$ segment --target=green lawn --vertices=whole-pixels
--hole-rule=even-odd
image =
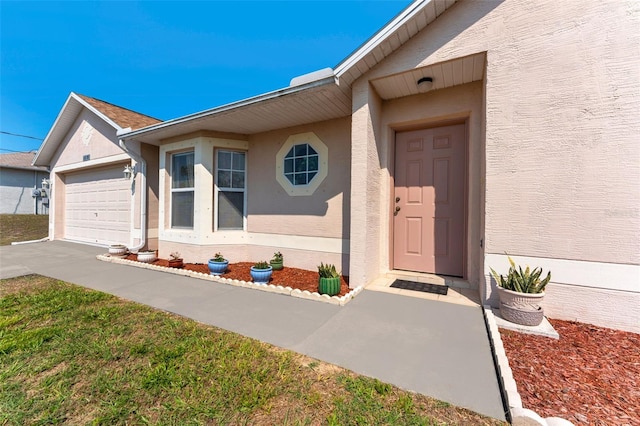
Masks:
[[[469,411],[419,395],[400,390],[390,385],[248,338],[111,296],[48,278],[33,275],[0,281],[0,424],[9,425],[70,423],[75,424],[326,424],[334,425],[353,424],[504,424]]]
[[[48,236],[48,215],[24,215],[2,214],[0,217],[0,245],[9,245],[13,242],[18,241],[24,241],[40,239]]]

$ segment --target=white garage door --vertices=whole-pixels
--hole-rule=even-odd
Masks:
[[[65,178],[65,239],[106,245],[113,244],[129,244],[130,234],[131,181],[123,178],[123,165],[67,174]]]

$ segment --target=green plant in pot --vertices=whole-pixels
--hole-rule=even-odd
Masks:
[[[500,299],[500,312],[502,317],[506,320],[520,325],[535,326],[540,324],[544,317],[544,312],[541,303],[545,295],[544,291],[551,278],[551,274],[549,271],[545,278],[541,279],[542,273],[542,268],[537,267],[532,270],[528,265],[523,271],[522,266],[517,266],[511,257],[508,256],[510,267],[506,276],[499,274],[492,268],[490,268],[491,273],[498,285],[498,292]]]
[[[273,270],[282,270],[283,268],[283,255],[279,251],[274,253],[273,257],[269,262]]]
[[[341,282],[340,274],[336,270],[335,266],[331,264],[324,265],[321,261],[321,266],[318,266],[319,280],[319,287],[318,292],[321,294],[326,294],[332,296],[339,294],[340,290]]]

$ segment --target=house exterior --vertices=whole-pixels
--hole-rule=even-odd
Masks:
[[[640,10],[635,2],[473,1],[423,1],[414,2],[336,67],[294,78],[289,87],[212,109],[118,134],[123,146],[157,153],[157,247],[162,258],[177,250],[187,259],[203,262],[219,251],[232,261],[261,260],[280,250],[289,266],[313,269],[321,262],[335,263],[350,280],[350,287],[365,286],[395,270],[455,277],[454,283],[476,289],[485,304],[497,305],[497,294],[488,267],[506,272],[508,252],[516,261],[552,271],[552,283],[548,286],[544,312],[551,317],[640,332],[640,151],[637,138],[640,133]]]
[[[124,244],[130,247],[156,247],[157,209],[157,172],[147,176],[138,172],[145,166],[157,171],[158,151],[154,146],[130,144],[125,151],[119,144],[117,133],[126,127],[137,128],[158,123],[156,119],[89,97],[71,93],[35,157],[34,165],[50,165],[50,191],[51,205],[49,227],[49,238],[66,240],[101,245]],[[125,180],[123,172],[126,166],[131,167],[134,177]],[[141,211],[150,212],[143,217]]]
[[[36,152],[18,152],[14,153],[0,154],[0,214],[48,214],[48,199],[45,193],[36,190],[42,187],[42,180],[49,177],[48,167],[33,166],[32,162]]]

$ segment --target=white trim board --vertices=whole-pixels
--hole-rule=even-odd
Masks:
[[[245,245],[283,248],[330,253],[345,254],[349,254],[349,240],[347,239],[279,234],[257,233],[242,231],[219,231],[210,233],[206,238],[194,239],[194,232],[191,230],[169,229],[160,232],[159,238],[161,241],[181,243],[196,246],[225,245]]]
[[[55,173],[65,173],[78,171],[82,171],[93,167],[104,166],[127,161],[131,162],[131,157],[127,154],[117,154],[112,156],[104,157],[92,160],[55,167],[52,171]]]
[[[518,266],[542,267],[545,277],[547,272],[551,270],[551,282],[555,283],[621,291],[640,293],[640,265],[620,264],[547,258],[516,256],[510,256]],[[485,254],[484,270],[486,275],[490,275],[490,267],[503,274],[507,272],[509,265],[506,254]]]

